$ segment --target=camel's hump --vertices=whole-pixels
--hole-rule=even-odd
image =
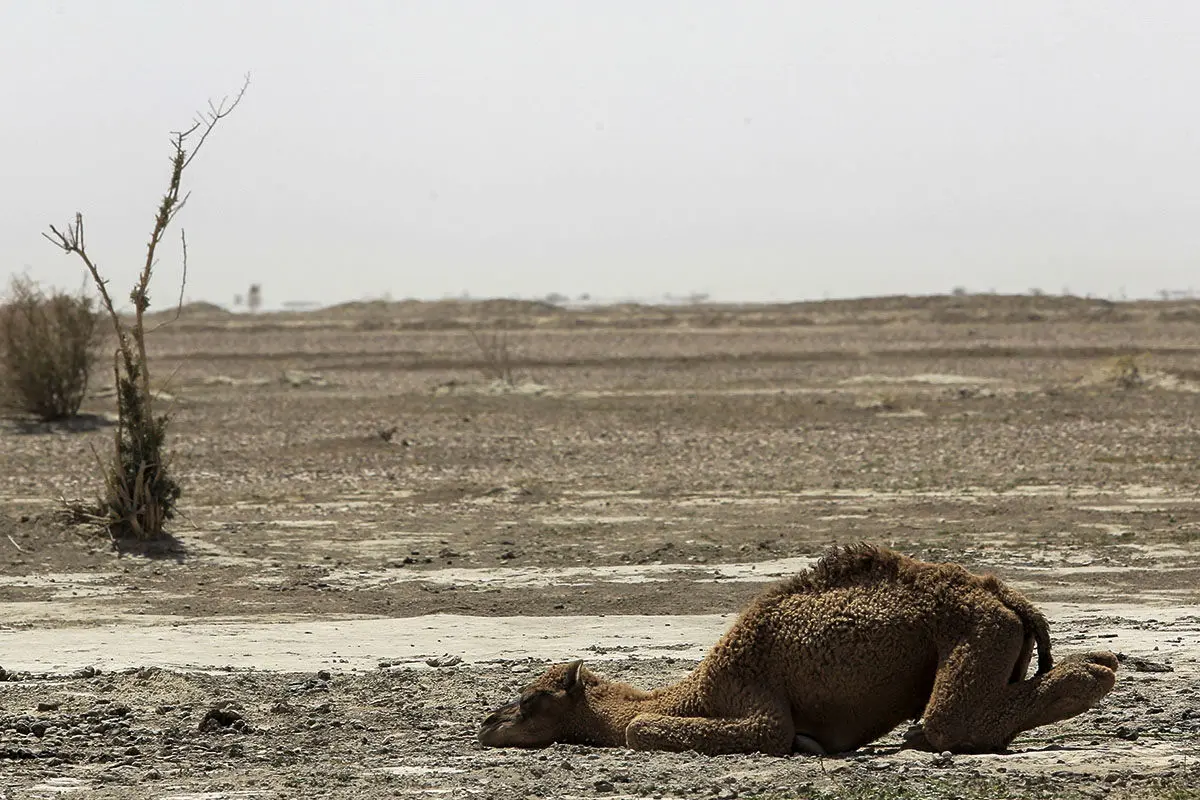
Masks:
[[[807,594],[859,584],[868,581],[895,581],[907,564],[915,563],[912,559],[889,549],[866,543],[858,543],[833,547],[811,568],[781,582],[769,591],[767,595]]]

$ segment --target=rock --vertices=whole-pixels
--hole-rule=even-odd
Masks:
[[[51,712],[59,710],[60,706],[60,703],[55,701],[50,701],[46,702],[39,702],[37,705],[37,712]]]
[[[297,370],[288,370],[283,373],[282,381],[295,388],[304,386],[325,387],[330,384],[320,373]]]
[[[605,793],[612,792],[615,790],[614,784],[608,780],[601,779],[594,782],[593,787],[596,791]]]
[[[1173,667],[1167,664],[1146,659],[1141,657],[1127,655],[1121,652],[1117,657],[1121,663],[1132,667],[1135,672],[1174,672]]]
[[[331,679],[331,673],[327,670],[323,669],[316,672],[316,677],[321,680],[327,681]]]
[[[212,732],[230,728],[237,722],[243,719],[239,712],[224,705],[217,707],[210,708],[200,722],[199,727],[200,732]]]
[[[462,663],[462,658],[456,655],[450,654],[444,654],[444,655],[433,657],[426,659],[427,666],[438,668],[455,666]]]

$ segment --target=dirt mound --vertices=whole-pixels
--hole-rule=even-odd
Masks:
[[[568,308],[541,300],[507,298],[420,300],[375,300],[353,301],[317,309],[261,313],[245,319],[213,303],[198,302],[185,305],[179,321],[185,325],[225,324],[230,319],[240,320],[252,330],[279,330],[297,326],[315,330],[323,327],[365,330],[457,330],[469,328],[502,326],[516,330],[536,328],[576,329],[735,328],[851,325],[870,326],[897,324],[980,325],[1010,325],[1072,323],[1109,324],[1200,321],[1200,306],[1191,301],[1139,301],[1121,302],[1068,296],[967,294],[963,295],[893,296],[780,303],[731,303],[661,304],[629,302]],[[175,309],[158,312],[158,318],[174,317]]]
[[[1188,304],[1164,309],[1160,311],[1158,316],[1161,321],[1166,322],[1181,322],[1200,323],[1200,304]]]

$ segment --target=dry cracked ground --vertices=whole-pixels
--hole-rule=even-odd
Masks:
[[[94,495],[99,482],[95,454],[110,447],[112,398],[101,386],[76,424],[55,427],[9,417],[0,432],[0,798],[565,797],[1117,797],[1200,798],[1200,303],[1104,303],[1071,298],[891,298],[762,307],[560,309],[520,302],[359,304],[305,314],[238,316],[196,305],[151,338],[153,374],[168,381],[159,404],[171,408],[173,466],[186,491],[173,547],[152,555],[114,552],[105,541],[59,520],[56,498]],[[480,749],[473,736],[479,719],[548,663],[581,656],[605,673],[646,687],[682,676],[763,584],[803,568],[831,544],[864,540],[998,574],[1030,595],[1050,616],[1055,652],[1109,647],[1125,659],[1115,692],[1089,714],[1021,736],[1006,755],[945,757],[898,750],[897,735],[843,758],[710,757],[559,746],[536,752]],[[510,367],[513,385],[492,378]]]

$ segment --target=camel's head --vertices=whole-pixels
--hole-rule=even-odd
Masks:
[[[590,675],[583,667],[582,660],[553,666],[548,671],[523,689],[518,699],[493,711],[482,723],[478,736],[481,745],[495,747],[544,747],[560,740],[566,727],[573,718],[578,707],[585,699],[585,684]]]

